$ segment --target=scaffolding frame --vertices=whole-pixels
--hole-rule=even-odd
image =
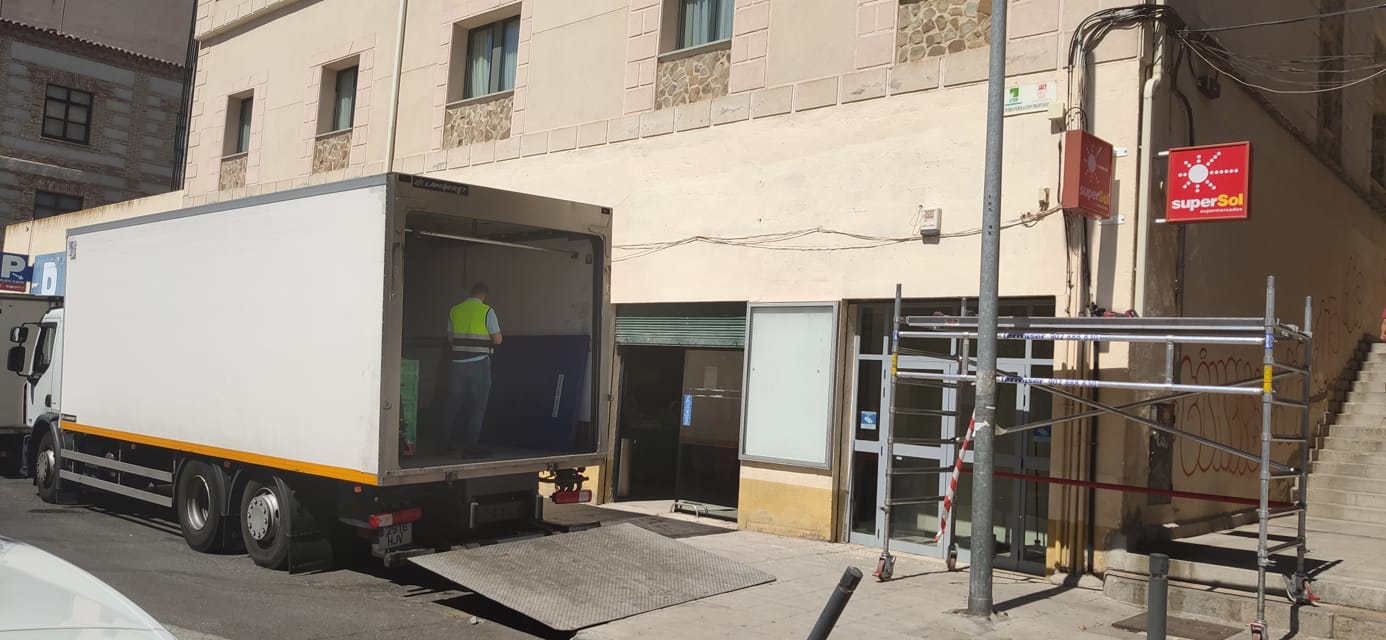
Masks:
[[[997,435],[1008,435],[1106,414],[1254,462],[1259,466],[1256,620],[1249,624],[1254,639],[1266,638],[1266,579],[1271,555],[1292,547],[1296,549],[1295,574],[1284,576],[1288,597],[1299,605],[1314,600],[1305,568],[1308,470],[1311,444],[1310,401],[1312,390],[1312,298],[1305,297],[1303,325],[1281,322],[1275,312],[1275,278],[1266,279],[1264,316],[1258,317],[1143,318],[1135,316],[1054,318],[1001,317],[998,326],[998,340],[1146,344],[1165,344],[1165,365],[1162,380],[1151,382],[1024,376],[998,370],[996,382],[1030,386],[1090,408],[1083,412],[996,429]],[[935,444],[959,444],[957,464],[894,469],[895,444],[920,444],[919,439],[895,438],[895,416],[949,413],[925,408],[898,407],[896,385],[915,384],[953,388],[976,382],[975,359],[968,354],[968,342],[979,337],[977,316],[956,316],[901,316],[902,290],[897,283],[890,348],[890,381],[887,397],[892,422],[884,448],[885,484],[883,549],[875,576],[887,581],[893,573],[894,558],[890,553],[892,506],[941,502],[946,506],[940,517],[940,536],[952,518],[951,504],[970,436],[930,439]],[[1146,406],[1210,394],[1261,398],[1260,451],[1246,451],[1130,412]],[[1183,344],[1258,347],[1262,350],[1262,376],[1223,384],[1192,384],[1176,382],[1175,346]],[[891,477],[920,473],[951,474],[948,496],[893,497]],[[1164,395],[1116,405],[1091,400],[1065,388],[1164,391]],[[955,361],[957,374],[918,370],[899,365],[902,353]],[[923,339],[952,338],[962,341],[957,355],[902,348],[902,342]],[[1297,515],[1297,536],[1274,545],[1268,542],[1268,521],[1291,514]],[[1299,411],[1299,433],[1292,436],[1274,432],[1274,411],[1278,407]],[[1294,481],[1290,504],[1272,507],[1270,497],[1271,482]],[[1298,451],[1291,464],[1279,463],[1271,457],[1274,443],[1295,444]],[[1297,362],[1276,359],[1275,346],[1289,342],[1304,346]],[[1301,381],[1299,398],[1285,397],[1282,382],[1297,378]],[[949,565],[955,560],[950,548]]]

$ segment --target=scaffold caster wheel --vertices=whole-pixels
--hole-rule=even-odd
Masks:
[[[1317,595],[1312,592],[1312,580],[1308,577],[1302,574],[1296,574],[1294,575],[1282,575],[1285,583],[1286,596],[1289,601],[1294,604],[1311,604],[1319,599]]]
[[[890,580],[893,575],[893,571],[895,562],[895,557],[887,552],[883,552],[879,558],[876,570],[873,574],[881,583]]]
[[[945,561],[947,569],[954,572],[958,570],[958,557],[957,548],[955,545],[951,545],[948,550]]]
[[[1264,623],[1256,622],[1250,624],[1251,636],[1252,640],[1266,640],[1266,629]]]

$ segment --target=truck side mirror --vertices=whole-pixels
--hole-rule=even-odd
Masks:
[[[28,327],[24,326],[19,326],[10,328],[10,341],[15,344],[23,344],[27,341],[29,333]]]
[[[12,372],[19,374],[23,372],[25,367],[25,347],[18,345],[11,347],[8,352],[7,361],[7,369]]]

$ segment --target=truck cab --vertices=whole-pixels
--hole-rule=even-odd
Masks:
[[[10,340],[12,344],[7,357],[7,369],[23,378],[23,421],[28,430],[22,448],[22,469],[34,475],[36,483],[40,482],[40,473],[52,469],[52,459],[45,468],[35,459],[38,442],[47,430],[56,425],[60,415],[63,309],[57,308],[48,311],[39,322],[23,324],[10,329]]]

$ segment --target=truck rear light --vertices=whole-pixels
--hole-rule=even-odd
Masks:
[[[557,504],[562,504],[583,503],[590,502],[592,498],[592,491],[585,489],[572,491],[558,491],[554,492],[551,499]]]
[[[421,508],[417,507],[394,512],[371,515],[368,520],[370,527],[375,529],[413,522],[421,519]]]

